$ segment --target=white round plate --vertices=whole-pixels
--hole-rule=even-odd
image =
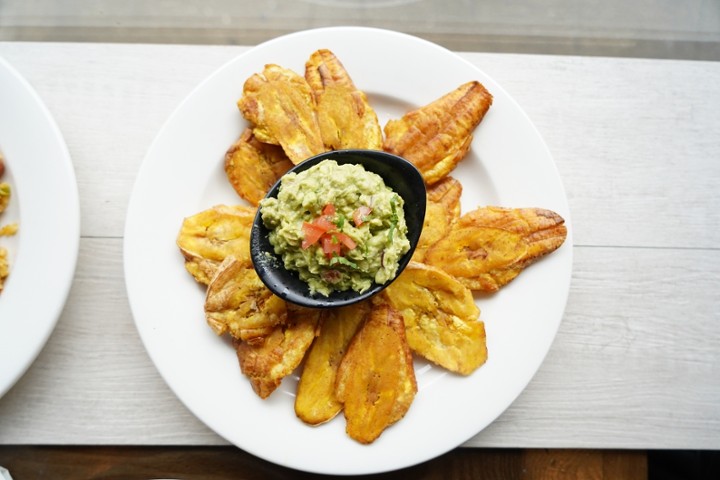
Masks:
[[[19,231],[14,237],[0,237],[0,245],[8,249],[11,270],[0,297],[0,397],[14,385],[38,355],[55,326],[64,306],[73,278],[78,254],[80,214],[77,187],[71,159],[62,135],[50,113],[29,83],[4,60],[0,57],[0,150],[4,156],[7,170],[3,180],[11,184],[12,194],[10,206],[0,217],[0,225],[19,222]]]
[[[468,81],[479,79],[494,96],[494,104],[476,131],[470,154],[452,174],[465,185],[462,202],[465,211],[486,204],[514,207],[545,207],[570,220],[565,192],[548,149],[523,111],[507,93],[481,70],[446,49],[414,37],[390,31],[358,27],[336,27],[299,32],[266,42],[233,59],[200,84],[182,103],[160,131],[143,162],[129,205],[125,235],[125,271],[129,298],[136,325],[150,355],[165,380],[185,405],[214,431],[242,449],[270,461],[297,469],[328,474],[361,474],[388,471],[420,463],[455,448],[487,426],[509,406],[536,372],[551,344],[562,317],[569,288],[572,259],[571,238],[557,251],[526,270],[499,293],[477,299],[487,330],[489,361],[469,377],[459,377],[417,360],[418,394],[406,417],[388,429],[372,445],[362,445],[347,437],[343,415],[320,427],[309,427],[296,418],[292,407],[296,378],[286,378],[279,389],[264,401],[257,397],[240,371],[235,353],[226,339],[216,337],[203,318],[204,291],[186,271],[175,241],[183,218],[218,204],[243,203],[228,184],[223,169],[224,154],[246,125],[237,108],[245,79],[272,62],[303,73],[306,59],[317,49],[328,48],[338,56],[358,87],[366,92],[382,123],[428,103]]]

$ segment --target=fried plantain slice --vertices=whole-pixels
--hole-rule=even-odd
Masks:
[[[273,294],[261,281],[250,262],[237,259],[231,256],[223,261],[208,287],[204,306],[207,323],[218,335],[228,333],[234,338],[252,343],[260,340],[274,330],[276,326],[287,322],[286,302]]]
[[[539,208],[521,208],[483,207],[464,214],[453,225],[448,235],[436,243],[427,252],[424,262],[440,267],[471,289],[492,292],[497,290],[511,281],[526,267],[560,247],[567,236],[567,230],[562,217],[553,211]]]
[[[441,269],[412,261],[396,280],[383,291],[390,304],[403,315],[408,343],[413,352],[451,371],[467,376],[487,361],[487,352],[484,322],[479,320],[480,311],[476,305],[471,291],[457,280]]]
[[[231,255],[240,260],[250,261],[249,243],[251,227],[256,211],[255,207],[218,205],[184,219],[176,240],[178,246],[185,259],[185,266],[188,272],[200,283],[207,285],[215,274],[219,265],[226,257]]]
[[[0,213],[6,210],[6,209],[9,204],[11,196],[11,188],[9,184],[5,182],[0,182]]]
[[[346,431],[349,436],[360,443],[369,444],[379,437],[385,429],[402,418],[408,410],[417,392],[417,387],[411,353],[406,340],[404,323],[401,315],[380,297],[374,297],[372,304],[372,311],[353,338],[348,349],[339,366],[336,381],[336,397],[342,403],[346,420]]]
[[[255,73],[245,81],[242,95],[237,104],[244,117],[252,124],[255,137],[262,142],[281,146],[291,161],[296,164],[307,158],[326,151],[323,143],[317,118],[317,108],[314,96],[305,79],[291,70],[274,64],[267,64],[262,73]]]
[[[324,309],[321,319],[320,333],[307,355],[297,389],[295,403],[295,413],[303,422],[313,425],[317,425],[333,419],[342,409],[342,405],[335,396],[335,384],[338,368],[350,342],[358,327],[370,313],[370,301],[365,301],[336,309]]]
[[[375,112],[369,103],[366,94],[355,86],[349,74],[338,58],[329,49],[321,49],[314,52],[306,62],[305,77],[317,100],[318,122],[325,147],[331,150],[355,148],[381,150],[383,141],[382,131]]]
[[[388,121],[384,128],[385,138],[383,146],[385,151],[404,157],[411,162],[419,169],[428,185],[435,183],[451,172],[465,156],[472,142],[472,133],[491,106],[493,97],[479,81],[471,81],[462,85],[429,104],[407,113],[401,119]]]
[[[250,343],[234,339],[233,340],[241,370],[250,380],[253,390],[263,399],[268,397],[281,383],[284,378],[292,373],[302,361],[306,352],[313,342],[317,334],[320,311],[288,304],[288,316],[285,324],[275,326],[269,334],[260,342]]]
[[[460,216],[460,199],[462,192],[462,184],[452,176],[447,176],[431,186],[427,190],[426,212],[423,227],[420,238],[413,256],[413,260],[422,262],[428,248],[446,235],[449,231],[451,226]]]
[[[10,268],[8,260],[8,252],[6,248],[0,246],[0,292],[1,294],[4,287],[4,283],[10,272]]]
[[[0,225],[0,237],[7,236],[11,236],[16,235],[19,229],[19,224],[16,222],[12,223],[11,223],[4,225]]]
[[[253,206],[257,206],[271,188],[283,174],[287,172],[293,165],[281,147],[274,145],[263,143],[257,140],[253,134],[252,129],[247,128],[226,153],[224,168],[229,181],[240,197],[246,200]]]

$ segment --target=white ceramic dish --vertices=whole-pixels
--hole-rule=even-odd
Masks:
[[[296,378],[286,378],[282,386],[265,401],[256,396],[240,372],[234,352],[226,339],[218,338],[205,323],[203,314],[204,290],[186,273],[175,239],[183,218],[220,203],[241,203],[223,175],[223,156],[246,124],[235,106],[246,78],[272,62],[302,73],[306,59],[315,49],[330,48],[344,64],[357,86],[367,93],[382,122],[431,101],[467,81],[479,79],[494,96],[494,104],[477,130],[470,154],[453,174],[465,185],[462,201],[464,211],[485,204],[519,207],[535,206],[553,209],[570,222],[565,192],[548,149],[523,111],[505,91],[484,73],[452,52],[417,38],[384,30],[350,27],[337,27],[300,32],[263,43],[225,65],[199,85],[176,110],[158,134],[143,163],[129,205],[125,236],[125,266],[128,294],[138,330],[153,361],[169,385],[190,410],[217,433],[244,450],[275,463],[307,471],[336,474],[360,474],[388,471],[423,462],[462,444],[498,417],[526,386],[548,352],[563,314],[569,288],[572,262],[571,236],[559,250],[532,266],[498,294],[477,299],[486,325],[490,360],[470,377],[459,377],[421,362],[416,362],[419,392],[406,417],[383,433],[375,443],[365,447],[347,437],[342,416],[314,429],[296,419],[292,405]]]
[[[8,247],[11,264],[11,271],[0,297],[0,397],[14,385],[38,355],[55,326],[64,306],[72,281],[78,255],[80,214],[77,187],[71,159],[62,135],[49,111],[30,84],[4,60],[0,57],[0,149],[4,155],[7,169],[5,180],[11,184],[13,194],[9,209],[0,216],[0,224],[19,222],[19,231],[15,237],[0,237],[0,245]]]

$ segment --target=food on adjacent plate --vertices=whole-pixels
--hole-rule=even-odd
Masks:
[[[411,352],[406,340],[405,329],[402,316],[379,296],[372,298],[372,311],[353,338],[338,368],[336,383],[336,396],[343,405],[343,410],[346,420],[346,432],[352,438],[361,443],[367,444],[373,442],[388,427],[402,418],[410,407],[417,392],[417,386]]]
[[[4,212],[9,204],[11,195],[11,188],[9,184],[5,182],[0,181],[0,208],[0,213]],[[1,180],[4,175],[5,171],[5,167],[4,158],[1,152],[0,154],[0,180]]]
[[[7,236],[11,236],[16,234],[20,226],[16,223],[11,223],[1,226],[0,227],[0,237]]]
[[[366,94],[355,86],[349,74],[340,61],[330,50],[320,49],[312,54],[306,63],[305,77],[315,96],[317,105],[317,116],[323,142],[328,150],[336,150],[354,148],[381,150],[383,141],[382,131],[375,112],[369,103]]]
[[[230,147],[225,156],[225,171],[229,181],[238,195],[254,206],[258,205],[268,191],[293,165],[283,150],[280,146],[263,143],[257,140],[253,134],[252,129],[248,128],[243,132],[238,140]]]
[[[0,292],[2,292],[4,285],[5,279],[9,276],[9,271],[8,252],[6,248],[0,246]]]
[[[352,338],[360,325],[371,312],[371,302],[367,300],[362,302],[334,309],[323,310],[319,336],[315,340],[305,359],[297,389],[295,403],[296,416],[306,423],[313,425],[317,425],[328,421],[335,417],[342,409],[342,405],[335,395],[335,386],[338,368]]]
[[[238,106],[246,120],[252,124],[255,137],[262,142],[281,146],[291,161],[295,164],[327,150],[323,143],[317,118],[317,107],[314,95],[305,78],[290,70],[274,64],[265,65],[263,72],[254,74],[245,82],[242,96],[238,102]]]
[[[305,77],[272,63],[246,80],[238,108],[250,125],[227,151],[224,165],[227,178],[237,193],[253,206],[216,206],[184,219],[177,240],[188,272],[206,286],[205,312],[208,325],[219,335],[230,335],[242,370],[261,399],[270,396],[287,376],[301,368],[294,408],[300,421],[317,426],[344,412],[347,434],[360,443],[369,444],[407,413],[417,393],[413,354],[459,375],[469,376],[487,361],[486,329],[472,291],[495,292],[516,277],[525,267],[558,248],[568,235],[562,218],[555,212],[538,208],[479,207],[461,215],[462,184],[449,174],[467,154],[475,130],[492,104],[492,95],[477,81],[470,82],[380,128],[365,93],[358,89],[337,57],[325,48],[310,55],[305,65]],[[313,310],[293,305],[274,295],[256,275],[249,252],[250,227],[259,207],[276,254],[282,255],[286,268],[300,270],[313,291],[329,294],[330,289],[366,289],[368,282],[384,283],[394,278],[397,261],[408,249],[402,199],[358,166],[324,162],[301,173],[284,175],[291,166],[323,151],[345,148],[382,149],[410,160],[421,172],[427,186],[427,208],[421,237],[409,265],[382,293],[360,303],[335,309]],[[262,200],[279,178],[283,184],[277,199]]]
[[[185,259],[185,266],[188,272],[200,283],[207,285],[215,274],[218,267],[226,257],[231,256],[244,261],[250,262],[250,251],[249,242],[252,223],[256,213],[256,208],[245,206],[234,206],[218,205],[194,215],[185,218],[177,237],[176,242]]]
[[[11,188],[9,184],[5,182],[0,182],[0,213],[4,212],[9,204],[11,196]]]
[[[9,275],[10,271],[9,256],[8,250],[4,247],[0,246],[0,294],[3,290],[5,281]],[[11,200],[11,187],[9,183],[4,182],[0,182],[0,215],[6,210]],[[4,225],[0,224],[0,237],[16,235],[18,229],[18,223],[11,223]],[[5,170],[5,165],[2,153],[0,153],[0,180],[4,176]]]
[[[443,269],[471,289],[489,292],[494,292],[515,278],[521,271],[541,257],[554,251],[563,244],[567,235],[567,230],[562,217],[556,213],[546,209],[536,208],[516,208],[486,207],[476,209],[464,214],[455,222],[447,235],[429,248],[425,257],[425,262]]]
[[[422,261],[428,248],[446,235],[455,221],[459,218],[461,212],[460,200],[462,192],[462,184],[452,176],[448,176],[427,188],[427,194],[426,211],[421,235],[412,258],[416,261]]]
[[[327,296],[333,291],[353,290],[362,293],[375,284],[384,284],[395,278],[401,257],[410,249],[404,214],[404,202],[401,196],[385,185],[382,177],[355,164],[340,164],[329,158],[299,173],[291,172],[282,177],[277,197],[264,198],[259,207],[263,222],[270,232],[268,237],[276,255],[280,255],[286,269],[298,272],[299,278],[308,284],[310,292]]]
[[[388,121],[384,128],[385,138],[383,147],[385,151],[403,157],[414,164],[422,174],[427,184],[431,185],[449,174],[465,156],[472,142],[473,132],[491,106],[493,97],[479,81],[472,81],[464,84],[429,104],[407,113],[401,119]]]
[[[468,375],[484,364],[487,358],[487,352],[484,322],[479,320],[480,312],[471,291],[456,279],[439,268],[411,261],[398,279],[389,286],[383,294],[389,302],[403,317],[408,344],[413,352],[434,363],[450,371],[464,375]]]
[[[270,292],[258,277],[251,263],[229,256],[222,263],[208,286],[204,308],[208,325],[219,335],[228,333],[234,338],[250,343],[262,343],[265,336],[271,334],[277,326],[287,323],[287,307],[284,301]]]
[[[296,369],[303,359],[307,350],[315,338],[320,314],[318,310],[309,309],[288,304],[288,311],[287,322],[276,326],[261,342],[250,343],[234,339],[232,343],[235,347],[241,370],[250,380],[253,390],[262,398],[266,398],[281,384],[282,380]]]

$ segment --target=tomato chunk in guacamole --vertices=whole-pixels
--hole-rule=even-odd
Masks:
[[[339,164],[330,158],[302,172],[286,174],[282,179],[277,197],[264,199],[260,205],[262,221],[270,231],[269,240],[275,253],[281,257],[286,269],[296,271],[301,279],[309,285],[310,292],[327,296],[333,291],[353,290],[362,293],[375,283],[384,284],[395,277],[400,259],[410,248],[404,214],[402,197],[386,186],[380,176],[354,164]]]

